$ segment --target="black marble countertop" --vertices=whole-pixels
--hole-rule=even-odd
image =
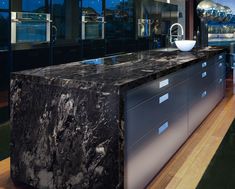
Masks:
[[[83,82],[94,82],[98,84],[113,85],[111,86],[126,87],[131,88],[142,83],[153,80],[168,74],[196,63],[201,60],[205,60],[215,55],[216,54],[224,52],[223,48],[208,48],[186,52],[175,51],[171,52],[162,52],[155,50],[145,51],[134,53],[130,53],[109,57],[76,62],[31,70],[29,70],[13,73],[13,77],[19,75],[23,75],[27,77],[37,78],[37,80],[55,80],[64,82],[69,80]]]
[[[125,162],[127,157],[125,153],[127,134],[131,129],[127,131],[125,103],[126,98],[122,95],[128,90],[191,65],[208,59],[225,51],[222,49],[209,48],[190,52],[161,52],[154,50],[84,61],[13,73],[11,77],[10,93],[11,109],[11,180],[23,183],[36,188],[68,188],[73,189],[78,188],[91,189],[110,188],[123,189],[125,184]],[[143,142],[141,148],[145,145],[155,145],[156,140],[149,135],[151,139]],[[147,133],[153,133],[153,126]],[[183,127],[187,125],[182,121]]]

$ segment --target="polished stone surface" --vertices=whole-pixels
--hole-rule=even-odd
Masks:
[[[11,175],[14,181],[22,182],[37,188],[72,188],[70,189],[83,188],[91,189],[100,188],[123,188],[124,182],[124,130],[123,109],[124,101],[121,94],[126,91],[147,82],[168,74],[196,63],[201,60],[205,60],[223,51],[222,49],[205,49],[197,51],[184,53],[179,51],[167,53],[163,53],[155,51],[149,51],[133,53],[100,59],[91,60],[14,73],[11,78],[11,123],[12,127],[11,142]]]
[[[147,79],[148,80],[152,80],[168,74],[196,63],[201,60],[211,57],[220,52],[224,52],[222,48],[205,48],[197,51],[187,52],[174,51],[172,52],[160,52],[157,50],[146,51],[134,53],[130,53],[117,56],[90,60],[85,61],[59,65],[27,71],[19,72],[13,76],[20,75],[38,77],[38,79],[47,79],[55,81],[56,80],[71,81],[69,80],[78,81],[82,81],[100,83],[105,83],[105,85],[118,86],[127,86],[134,85],[138,81],[137,85],[141,82],[145,83]]]

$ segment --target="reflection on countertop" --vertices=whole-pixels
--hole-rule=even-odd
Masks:
[[[99,83],[105,83],[109,85],[123,86],[132,84],[132,82],[137,80],[140,82],[141,79],[155,79],[173,72],[179,69],[184,68],[193,64],[203,59],[206,59],[225,50],[223,48],[213,47],[207,47],[207,48],[196,50],[189,52],[172,51],[164,52],[160,52],[155,50],[145,51],[135,53],[131,53],[103,58],[89,60],[53,66],[31,70],[24,71],[15,73],[15,75],[22,75],[35,77],[43,79],[64,80],[68,80],[83,81]]]

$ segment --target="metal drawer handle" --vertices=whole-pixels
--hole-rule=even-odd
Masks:
[[[201,95],[202,99],[203,98],[207,96],[207,91],[204,91]]]
[[[168,93],[164,95],[159,98],[159,104],[161,104],[169,99],[169,93]]]
[[[219,80],[220,85],[223,81],[223,79],[219,79]]]
[[[203,72],[201,76],[203,78],[205,78],[207,76],[207,72]]]
[[[222,67],[223,64],[221,63],[220,62],[219,67]]]
[[[207,66],[207,62],[203,62],[205,63],[202,63],[202,68],[205,68]]]
[[[159,83],[159,88],[162,88],[168,85],[169,85],[169,79],[166,79],[162,81]]]
[[[168,129],[169,125],[168,121],[167,123],[166,121],[163,125],[162,124],[160,128],[159,126],[158,133],[159,135],[166,131]]]
[[[219,60],[223,59],[223,55],[220,55],[219,58]]]

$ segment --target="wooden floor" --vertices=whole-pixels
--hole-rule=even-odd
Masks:
[[[235,95],[230,94],[232,90],[229,90],[225,98],[214,110],[202,124],[193,134],[156,177],[147,189],[192,189],[196,188],[196,187],[208,165],[220,144],[222,140],[228,129],[235,117]],[[19,186],[14,186],[10,178],[10,160],[9,158],[3,161],[0,161],[0,189],[22,189],[25,187]]]

